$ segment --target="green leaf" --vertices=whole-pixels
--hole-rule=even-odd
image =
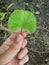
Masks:
[[[0,19],[3,20],[5,16],[6,13],[0,12]]]
[[[28,11],[22,10],[15,10],[10,16],[8,22],[8,27],[11,31],[15,31],[19,29],[25,29],[23,30],[28,31],[26,32],[30,34],[35,32],[36,30],[36,18],[33,13]]]

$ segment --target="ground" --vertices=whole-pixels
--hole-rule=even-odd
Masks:
[[[0,19],[0,24],[2,24],[7,27],[7,22],[10,15],[15,9],[19,9],[28,10],[32,12],[34,12],[35,15],[37,20],[37,29],[35,33],[34,34],[30,34],[26,37],[28,41],[27,48],[28,46],[29,53],[28,54],[30,59],[29,59],[28,63],[24,64],[27,65],[49,65],[49,0],[0,0],[0,12],[6,12],[6,14],[3,20],[1,21]],[[0,30],[0,45],[2,45],[2,44],[6,39],[9,35],[8,32],[4,31],[5,30]],[[11,8],[7,10],[7,7],[11,4],[13,3],[15,4],[11,7]]]

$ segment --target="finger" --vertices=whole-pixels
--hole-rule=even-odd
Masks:
[[[0,48],[0,55],[6,51],[13,43],[15,40],[18,34],[16,33],[12,33],[10,37],[6,40]]]
[[[28,52],[27,48],[26,47],[18,53],[18,59],[22,59]]]
[[[20,51],[22,44],[23,40],[23,36],[19,35],[17,38],[17,44],[13,44],[11,47],[11,48],[8,49],[5,53],[0,56],[0,63],[4,64],[5,64],[12,60],[13,57],[14,59],[15,55],[18,55],[16,54]],[[2,64],[0,64],[0,65],[1,65]]]
[[[14,57],[11,61],[6,64],[7,65],[18,65],[18,59],[17,59]]]
[[[27,45],[27,40],[25,38],[22,45],[22,49],[23,48]]]
[[[29,58],[27,54],[23,59],[19,61],[19,65],[24,65],[27,61],[28,63]]]
[[[22,32],[23,37],[26,37],[27,35],[27,34],[23,29]]]
[[[12,63],[10,62],[6,64],[4,65],[12,65]]]

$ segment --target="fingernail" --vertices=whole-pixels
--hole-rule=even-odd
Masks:
[[[26,35],[26,32],[23,32],[24,37],[26,37],[27,33]]]
[[[25,40],[24,44],[27,43],[27,40]]]
[[[23,40],[23,36],[19,35],[18,35],[17,39],[17,43],[21,44]]]

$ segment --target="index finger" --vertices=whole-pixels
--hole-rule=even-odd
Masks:
[[[4,53],[13,43],[15,40],[18,34],[17,32],[13,33],[9,36],[9,37],[2,45],[0,48],[0,54]]]

